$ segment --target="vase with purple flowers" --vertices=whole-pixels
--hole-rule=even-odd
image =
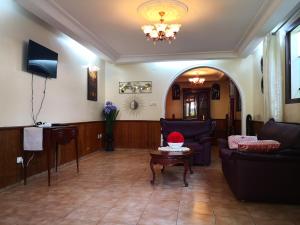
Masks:
[[[103,111],[103,113],[105,120],[105,150],[108,151],[112,151],[114,150],[114,146],[113,141],[114,141],[114,137],[113,133],[114,123],[118,115],[119,111],[117,107],[111,101],[107,101],[105,104]]]

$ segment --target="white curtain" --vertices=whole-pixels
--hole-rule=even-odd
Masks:
[[[285,56],[284,51],[284,35],[282,32],[278,32],[275,34],[270,34],[265,37],[263,45],[264,45],[263,62],[264,63],[263,68],[264,92],[264,122],[268,121],[270,118],[274,118],[277,121],[283,121],[283,78],[284,60]]]

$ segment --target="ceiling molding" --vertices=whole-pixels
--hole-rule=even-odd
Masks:
[[[33,0],[16,0],[20,5],[41,19],[62,32],[68,35],[72,38],[90,48],[94,50],[97,49],[101,56],[108,60],[114,61],[119,57],[118,53],[103,40],[97,36],[85,27],[78,21],[74,18],[65,10],[61,7],[53,0],[41,0],[37,1]]]
[[[237,44],[235,48],[235,49],[239,54],[243,55],[242,53],[247,49],[247,45],[249,45],[249,43],[256,34],[256,33],[262,26],[265,22],[268,17],[269,17],[272,10],[268,10],[266,9],[270,8],[270,0],[263,2],[260,8],[257,12],[251,23],[250,23],[243,36]],[[278,4],[278,0],[275,0],[274,3]]]
[[[194,60],[198,60],[219,59],[229,59],[236,58],[239,56],[234,52],[229,51],[226,51],[222,52],[206,52],[184,53],[179,53],[170,55],[170,54],[145,55],[121,55],[120,58],[115,61],[115,63],[123,64],[128,63],[149,62],[166,61],[170,61],[174,60],[179,61]]]
[[[89,48],[95,51],[103,58],[114,63],[126,63],[149,62],[160,61],[183,60],[194,60],[217,59],[227,59],[241,57],[245,57],[252,53],[254,49],[267,33],[271,31],[276,25],[283,21],[288,14],[300,1],[300,0],[267,0],[263,2],[260,8],[257,12],[246,31],[236,46],[232,51],[216,52],[190,52],[174,54],[140,55],[120,55],[113,47],[108,45],[103,39],[92,32],[84,26],[57,3],[53,0],[15,0],[23,7],[47,23]]]
[[[290,1],[282,0],[269,0],[264,2],[258,11],[252,22],[242,38],[235,48],[235,50],[240,57],[245,57],[252,53],[255,48],[263,39],[266,35],[274,29],[276,25],[283,21],[289,13],[299,2],[299,0],[288,0]]]

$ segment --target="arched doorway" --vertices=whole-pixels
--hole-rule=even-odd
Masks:
[[[218,69],[210,67],[201,66],[201,67],[192,68],[185,71],[176,77],[169,89],[166,97],[165,108],[165,118],[179,120],[205,120],[210,119],[215,120],[217,124],[216,133],[216,137],[225,137],[230,134],[241,134],[241,119],[242,103],[239,91],[235,84],[226,73]]]

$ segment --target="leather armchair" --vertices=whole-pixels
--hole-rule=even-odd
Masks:
[[[167,146],[167,137],[171,132],[176,131],[182,133],[185,139],[184,146],[191,148],[194,152],[193,163],[195,165],[210,165],[211,159],[211,144],[213,140],[212,135],[214,131],[215,127],[215,122],[210,120],[206,121],[196,121],[174,120],[167,120],[162,118],[160,119],[162,138],[163,136],[163,146]]]

